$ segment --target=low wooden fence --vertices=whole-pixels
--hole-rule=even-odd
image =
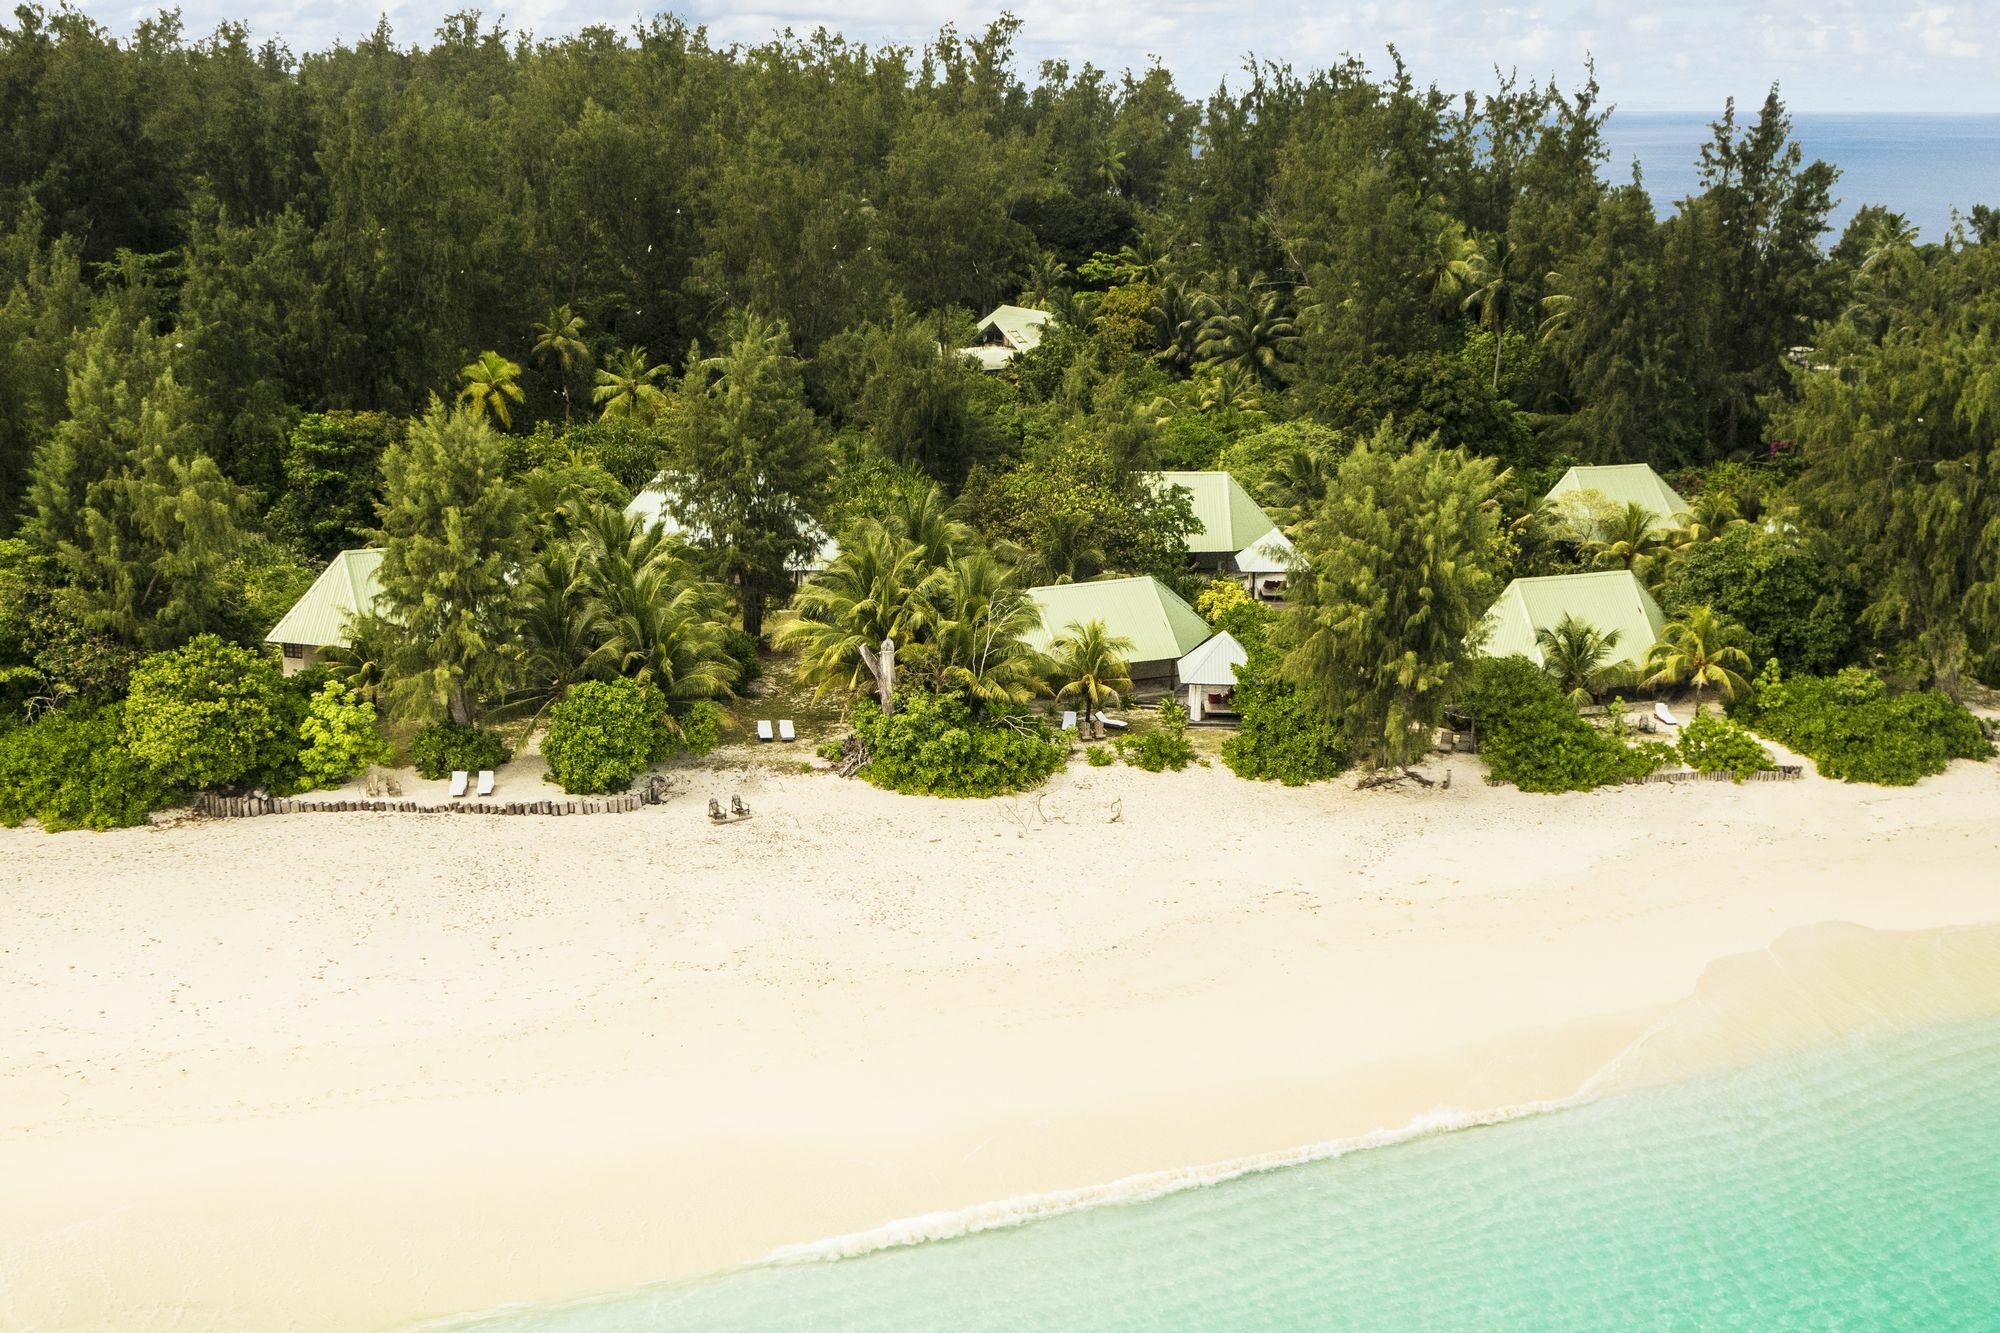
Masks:
[[[1737,781],[1736,775],[1728,772],[1698,772],[1689,770],[1659,772],[1628,780],[1627,785],[1641,785],[1659,783],[1668,783]],[[1750,773],[1742,777],[1742,781],[1788,781],[1802,779],[1804,767],[1797,765],[1783,765],[1774,769]]]
[[[477,815],[587,815],[630,812],[657,801],[646,793],[583,799],[569,798],[522,802],[469,798],[445,803],[379,798],[281,798],[203,794],[192,805],[197,813],[217,817],[249,817],[275,814],[373,812],[470,814]]]

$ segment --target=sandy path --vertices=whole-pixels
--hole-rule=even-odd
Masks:
[[[1078,768],[1035,800],[963,804],[894,797],[855,783],[755,769],[701,776],[688,796],[633,816],[554,820],[322,815],[197,823],[99,836],[0,831],[0,1325],[33,1328],[380,1328],[521,1300],[556,1299],[712,1269],[793,1244],[913,1215],[1394,1126],[1439,1105],[1488,1106],[1568,1094],[1721,956],[1764,947],[1788,928],[1834,918],[1899,929],[2000,919],[2000,767],[1964,765],[1908,791],[1804,783],[1657,787],[1551,799],[1488,788],[1459,760],[1450,791],[1287,790],[1239,782],[1219,769],[1172,775]],[[701,813],[708,793],[741,790],[757,817],[717,829]]]

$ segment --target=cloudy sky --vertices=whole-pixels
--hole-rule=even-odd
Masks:
[[[1354,51],[1379,68],[1388,44],[1397,45],[1419,78],[1455,88],[1488,86],[1494,65],[1573,84],[1590,54],[1611,99],[1628,110],[1713,111],[1729,94],[1750,101],[1778,80],[1796,111],[2000,112],[2000,0],[1931,4],[1873,0],[1560,0],[1515,4],[1444,0],[1367,3],[1230,0],[1017,0],[960,4],[936,0],[754,0],[749,4],[685,0],[674,11],[709,27],[716,41],[760,41],[786,26],[803,33],[823,24],[869,42],[919,43],[947,21],[972,31],[1006,9],[1026,23],[1019,46],[1025,75],[1043,58],[1125,69],[1156,58],[1174,71],[1183,89],[1205,91],[1238,68],[1247,52],[1308,68]],[[479,0],[308,0],[183,0],[187,31],[202,33],[223,17],[247,18],[259,36],[279,35],[298,51],[365,34],[385,14],[404,41],[426,40],[441,15]],[[513,29],[551,35],[592,23],[623,25],[658,7],[611,0],[522,0],[504,9],[488,0],[487,14]],[[81,0],[82,8],[114,27],[126,29],[148,6],[120,9]]]

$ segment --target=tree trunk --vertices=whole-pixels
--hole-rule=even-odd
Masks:
[[[860,646],[859,650],[863,663],[875,679],[881,710],[885,717],[894,712],[895,666],[896,647],[892,639],[885,637],[878,649],[872,650],[865,644]]]
[[[453,723],[460,726],[472,726],[474,714],[472,698],[468,689],[463,684],[452,686],[447,702],[448,716]]]

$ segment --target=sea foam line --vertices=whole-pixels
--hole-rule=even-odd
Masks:
[[[749,1267],[814,1263],[859,1257],[876,1251],[912,1246],[1017,1226],[1078,1211],[1143,1202],[1248,1176],[1337,1158],[1356,1152],[1393,1146],[1429,1136],[1494,1125],[1563,1109],[1591,1099],[1586,1091],[1568,1097],[1473,1111],[1443,1106],[1418,1116],[1403,1126],[1202,1165],[1164,1169],[1127,1176],[1104,1184],[1055,1190],[918,1215],[860,1231],[779,1247]]]

